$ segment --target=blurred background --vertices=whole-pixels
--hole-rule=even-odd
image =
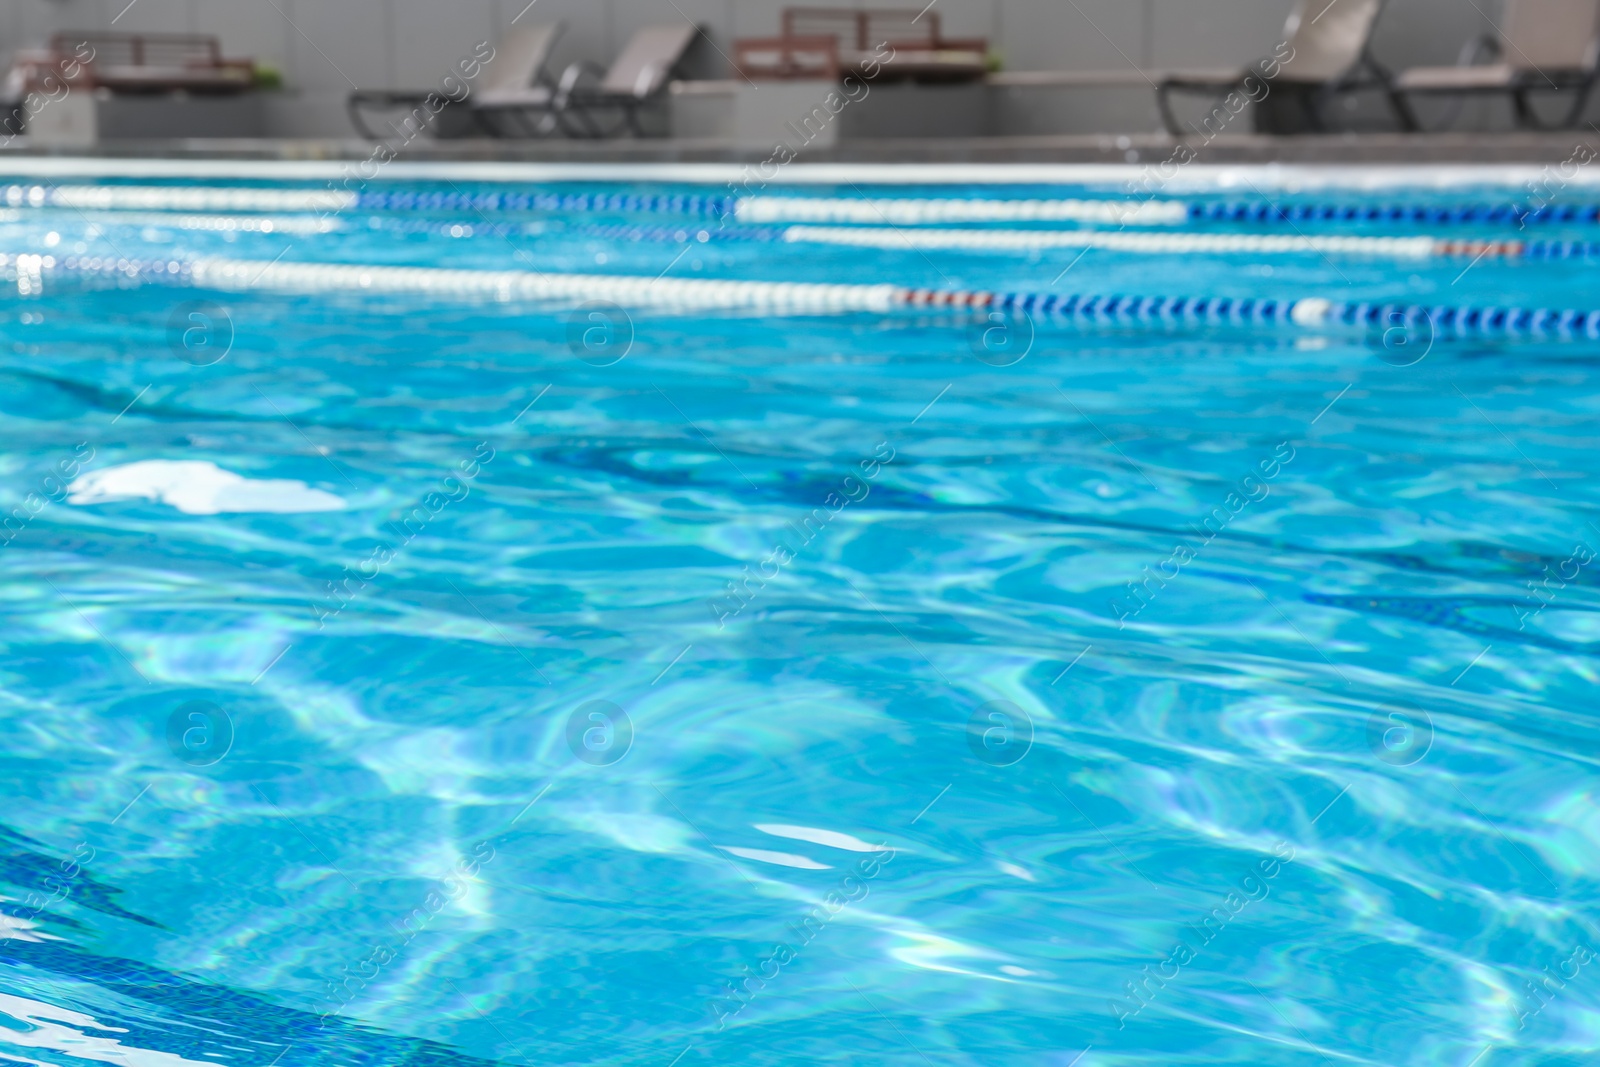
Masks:
[[[158,78],[107,88],[88,77],[100,101],[78,100],[48,118],[15,114],[10,129],[27,143],[81,145],[109,140],[208,137],[314,139],[420,139],[404,117],[474,55],[495,51],[466,104],[456,99],[442,119],[429,115],[420,140],[583,140],[648,137],[732,145],[770,143],[806,115],[874,45],[915,52],[933,65],[886,70],[825,129],[803,138],[814,152],[843,142],[885,139],[1063,138],[1126,135],[1112,150],[1137,154],[1152,134],[1166,138],[1154,88],[1176,73],[1242,71],[1292,39],[1295,21],[1354,24],[1371,7],[1371,23],[1357,28],[1362,63],[1319,74],[1318,120],[1278,119],[1264,126],[1250,112],[1204,130],[1214,100],[1196,97],[1177,111],[1176,131],[1226,142],[1259,134],[1346,133],[1382,136],[1403,130],[1384,81],[1417,67],[1521,67],[1550,98],[1537,125],[1585,130],[1594,102],[1566,112],[1588,88],[1593,43],[1573,39],[1581,60],[1541,59],[1507,32],[1552,31],[1547,9],[1574,5],[1549,1],[1487,0],[1052,0],[936,0],[930,5],[801,7],[774,0],[278,0],[10,0],[0,11],[0,48],[35,64],[8,79],[14,111],[53,60],[58,68],[75,36],[92,40],[101,67],[122,66],[140,50],[143,65],[174,68],[221,62],[250,73],[248,90],[223,94]],[[1422,130],[1457,135],[1527,129],[1502,85],[1477,86],[1472,92],[1431,94],[1412,100]],[[627,121],[588,117],[566,105],[594,93],[640,96]],[[536,88],[548,95],[544,106],[478,107],[492,71],[498,93]],[[158,58],[162,35],[198,35],[176,57]],[[695,30],[680,49],[647,36],[674,26]],[[507,40],[518,29],[549,32],[537,46]],[[352,96],[378,109],[369,122],[351,118]],[[838,40],[820,56],[800,53],[830,34]],[[864,15],[858,43],[844,15]]]

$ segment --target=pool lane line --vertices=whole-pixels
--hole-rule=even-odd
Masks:
[[[1392,256],[1398,258],[1451,257],[1521,259],[1600,259],[1600,242],[1475,239],[1443,239],[1424,236],[1391,237],[1365,236],[1158,233],[1132,233],[1085,230],[928,229],[907,231],[893,228],[792,226],[788,227],[720,227],[711,229],[682,226],[609,225],[573,227],[572,235],[624,241],[817,243],[859,247],[991,251],[1027,251],[1052,249],[1098,249],[1147,254],[1238,254],[1333,253]]]
[[[720,217],[733,211],[734,197],[693,194],[667,195],[547,193],[543,192],[381,191],[356,192],[331,188],[289,189],[201,186],[67,185],[52,186],[12,184],[0,191],[0,205],[11,207],[63,207],[81,210],[160,210],[198,213],[247,211],[279,213],[312,213],[324,216],[354,211],[500,211],[589,212],[602,211],[662,213]]]
[[[356,207],[358,195],[331,189],[274,189],[243,187],[92,185],[25,186],[14,184],[0,190],[0,204],[9,207],[63,207],[77,210],[174,211],[197,213],[228,212],[305,213],[330,214]]]
[[[674,214],[717,219],[731,217],[746,223],[846,223],[915,226],[965,222],[1070,222],[1124,226],[1175,226],[1187,223],[1243,222],[1262,224],[1323,222],[1461,224],[1600,224],[1600,203],[1580,203],[1531,207],[1515,204],[1278,203],[1261,201],[1103,198],[858,198],[815,196],[738,196],[714,194],[571,193],[534,191],[388,190],[349,191],[332,188],[277,189],[205,186],[73,185],[53,186],[12,184],[0,190],[0,205],[15,207],[67,207],[82,210],[166,210],[198,213],[239,211],[332,214],[354,211],[390,212],[433,211]]]
[[[757,196],[732,198],[730,213],[743,223],[799,222],[840,222],[873,225],[924,225],[957,222],[1066,221],[1124,226],[1131,225],[1171,226],[1187,221],[1191,208],[1182,201],[1123,199],[861,198]]]
[[[1108,232],[1104,231],[941,229],[904,230],[900,228],[793,226],[784,231],[785,243],[813,243],[855,247],[989,251],[1029,251],[1051,249],[1093,249],[1150,254],[1232,253],[1257,255],[1312,252],[1385,256],[1418,259],[1440,255],[1519,256],[1523,246],[1518,242],[1441,241],[1425,236],[1406,237]]]
[[[604,301],[620,305],[691,309],[750,309],[774,312],[835,313],[859,311],[888,312],[900,304],[904,289],[889,283],[873,285],[660,278],[637,276],[545,273],[225,259],[151,260],[110,257],[0,254],[0,273],[22,277],[65,273],[116,277],[127,281],[190,285],[232,291],[415,293],[569,302],[575,307]]]
[[[856,199],[793,197],[740,197],[711,194],[570,193],[501,191],[383,190],[356,192],[333,189],[267,189],[246,187],[95,185],[25,186],[15,183],[0,190],[0,204],[12,207],[65,207],[80,210],[172,210],[198,213],[244,211],[333,214],[351,211],[533,211],[571,213],[604,212],[672,214],[717,218],[732,216],[748,221],[821,221],[854,219],[867,222],[990,221],[1068,221],[1130,225],[1168,225],[1183,222],[1190,209],[1178,201],[1135,201],[1120,199]]]
[[[1091,248],[1149,254],[1238,253],[1242,254],[1333,253],[1420,258],[1424,256],[1519,259],[1600,259],[1600,241],[1519,240],[1372,236],[1155,233],[1085,230],[934,229],[905,231],[887,228],[740,225],[582,224],[551,230],[543,223],[459,223],[426,219],[394,219],[367,227],[353,225],[354,233],[366,229],[467,238],[511,233],[633,242],[694,243],[825,243],[868,247],[992,251]],[[206,216],[199,225],[186,222],[183,228],[233,228],[223,216]],[[260,229],[260,225],[246,218],[239,228]],[[155,216],[141,216],[141,221],[155,221]]]
[[[157,227],[224,232],[285,233],[310,236],[343,231],[348,228],[335,219],[325,219],[294,214],[266,215],[234,214],[182,214],[174,212],[146,211],[86,210],[75,212],[74,223],[85,222],[103,231],[115,227]],[[25,217],[19,209],[0,208],[0,223],[19,222]],[[431,221],[425,224],[429,231],[449,232],[450,223]]]
[[[1023,200],[960,198],[886,200],[814,197],[750,197],[735,199],[732,212],[742,222],[839,223],[925,225],[955,222],[1008,221],[1071,221],[1137,226],[1173,226],[1189,223],[1243,222],[1259,224],[1337,222],[1347,223],[1496,224],[1600,224],[1600,203],[1549,205],[1536,209],[1511,202],[1495,204],[1271,203],[1258,199],[1239,201],[1128,199],[1068,200]]]
[[[116,212],[82,212],[84,219],[98,226],[163,226],[212,232],[317,235],[335,232],[375,231],[460,238],[546,235],[631,242],[698,243],[810,243],[891,249],[954,249],[984,252],[1099,249],[1140,254],[1287,254],[1302,253],[1389,256],[1400,258],[1452,257],[1522,259],[1600,259],[1600,242],[1449,239],[1414,236],[1151,233],[1087,230],[931,229],[906,230],[876,227],[638,225],[579,225],[552,232],[544,222],[464,223],[434,219],[369,217],[369,225],[304,216],[198,215],[140,211]],[[17,221],[22,215],[15,209],[0,209],[0,222]]]
[[[221,259],[143,260],[108,257],[0,254],[0,272],[9,278],[64,273],[241,291],[416,293],[570,302],[576,307],[603,301],[625,306],[683,309],[748,309],[779,313],[891,312],[897,309],[960,309],[987,315],[1006,312],[1047,319],[1112,324],[1278,326],[1314,329],[1349,327],[1429,331],[1450,336],[1573,337],[1600,338],[1600,310],[1485,307],[1299,299],[1058,294],[909,288],[886,283],[874,285],[661,278],[615,275],[560,274],[347,264],[287,263]]]

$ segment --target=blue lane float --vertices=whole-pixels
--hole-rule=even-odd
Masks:
[[[1549,205],[1538,209],[1512,203],[1500,204],[1433,205],[1311,204],[1273,204],[1262,201],[1229,201],[1188,204],[1188,216],[1191,221],[1272,223],[1281,222],[1333,222],[1416,223],[1446,225],[1479,224],[1600,224],[1600,204]]]
[[[1315,330],[1342,327],[1384,332],[1400,329],[1405,335],[1502,338],[1577,337],[1600,339],[1600,311],[1489,306],[1484,307],[1367,302],[1339,302],[1316,298],[1293,300],[1211,297],[1170,297],[998,294],[993,306],[1043,317],[1120,324],[1148,323],[1286,326]]]
[[[447,192],[367,191],[357,195],[352,206],[359,211],[409,211],[416,210],[510,212],[669,214],[716,218],[733,213],[737,198],[726,196],[686,194],[666,195],[512,192]]]

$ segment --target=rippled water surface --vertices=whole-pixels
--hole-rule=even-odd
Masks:
[[[0,492],[4,499],[0,868],[9,927],[0,970],[0,1058],[58,1065],[590,1064],[1220,1065],[1592,1063],[1600,1044],[1597,770],[1597,341],[1555,335],[1508,341],[1281,326],[1062,323],[928,310],[784,317],[354,292],[220,291],[13,270],[0,303]],[[857,249],[730,238],[702,217],[344,211],[321,234],[280,217],[271,232],[158,214],[22,207],[0,219],[0,252],[142,259],[217,257],[618,275],[901,284],[946,289],[1600,307],[1591,263],[1291,254],[1275,256]],[[1386,192],[1384,200],[1504,202],[1506,189]],[[1305,233],[1429,234],[1424,224],[1304,223]],[[973,188],[918,196],[1104,196],[1115,190]],[[1485,223],[1446,236],[1508,238],[1515,228]],[[795,195],[904,195],[847,185]],[[1593,225],[1539,233],[1587,241]]]

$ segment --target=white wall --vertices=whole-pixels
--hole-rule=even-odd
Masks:
[[[290,89],[270,107],[274,134],[350,136],[342,102],[352,84],[365,88],[435,86],[479,41],[490,40],[526,7],[528,0],[137,0],[124,11],[126,0],[0,0],[0,30],[9,46],[41,42],[54,27],[218,33],[228,54],[258,58],[282,69]],[[1278,43],[1291,0],[936,0],[947,34],[990,37],[1008,69],[1115,69],[1129,66],[1222,66],[1244,63]],[[707,74],[725,73],[733,37],[775,34],[781,9],[795,0],[536,0],[524,21],[564,21],[568,29],[553,61],[556,70],[581,57],[607,63],[633,30],[645,24],[693,19],[706,27],[714,48],[704,50]],[[1462,41],[1491,29],[1502,0],[1392,0],[1380,26],[1375,51],[1390,66],[1453,62]],[[1025,133],[1152,129],[1157,127],[1148,89],[1122,91],[1032,90],[1007,93],[994,132]],[[919,0],[833,1],[840,6],[911,6]]]
[[[45,45],[53,32],[63,30],[103,28],[118,9],[108,10],[110,0],[5,0],[0,5],[0,39],[4,44],[4,50],[24,45]]]

